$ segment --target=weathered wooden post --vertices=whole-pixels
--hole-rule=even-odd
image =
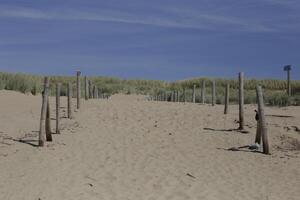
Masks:
[[[268,140],[267,129],[267,125],[265,117],[264,108],[264,103],[262,90],[261,86],[257,86],[256,89],[257,94],[258,110],[260,125],[262,139],[263,145],[263,153],[266,154],[270,154]]]
[[[245,73],[241,72],[239,74],[239,129],[242,130],[244,129],[244,74]]]
[[[196,86],[194,83],[192,93],[192,102],[195,103],[196,101],[196,96],[195,89],[196,91]]]
[[[98,97],[98,90],[96,85],[94,85],[93,88],[93,98],[97,99]]]
[[[56,134],[60,134],[60,99],[61,89],[61,85],[62,84],[58,83],[56,85]]]
[[[183,88],[183,102],[186,103],[186,90],[187,89]]]
[[[42,147],[42,145],[43,147],[45,142],[46,120],[47,105],[48,99],[48,95],[49,83],[49,79],[50,78],[46,77],[44,79],[44,87],[42,95],[42,106],[41,111],[40,124],[39,137],[38,141],[39,139],[38,145]]]
[[[204,104],[205,104],[205,80],[202,80],[202,84],[201,95],[201,103]]]
[[[68,84],[68,118],[71,119],[72,119],[72,84],[70,81]]]
[[[212,106],[215,106],[216,100],[216,84],[215,80],[212,80]]]
[[[92,99],[93,97],[93,86],[91,81],[89,79],[88,83],[89,81],[89,98]]]
[[[230,86],[228,82],[226,85],[225,92],[225,103],[224,114],[228,114],[228,110],[229,100],[230,95],[229,94],[230,90]]]
[[[284,67],[284,71],[287,71],[287,92],[288,96],[291,96],[291,86],[290,77],[291,77],[290,73],[291,69],[291,65],[287,65]]]
[[[89,96],[89,85],[87,76],[86,75],[84,79],[85,81],[85,100],[88,100]]]
[[[47,105],[46,120],[46,141],[52,141],[52,137],[51,126],[50,109],[50,105],[49,98],[48,96]]]
[[[81,91],[80,80],[80,76],[81,72],[79,71],[78,70],[76,74],[77,76],[76,84],[77,90],[76,89],[77,93],[76,97],[77,95],[77,109],[80,109],[80,105]]]

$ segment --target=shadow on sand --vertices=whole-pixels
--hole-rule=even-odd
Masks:
[[[204,128],[204,130],[216,131],[221,132],[237,132],[245,134],[251,133],[249,131],[237,129],[220,129],[208,128]]]

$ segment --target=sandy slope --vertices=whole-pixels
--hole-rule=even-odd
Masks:
[[[295,118],[268,117],[269,129],[269,137],[272,152],[271,156],[243,151],[235,152],[224,150],[231,147],[246,145],[254,142],[255,134],[254,106],[247,106],[245,110],[248,134],[221,130],[237,128],[237,106],[231,106],[229,115],[223,116],[223,106],[212,107],[194,104],[148,102],[141,96],[114,95],[110,100],[91,100],[83,103],[82,108],[72,120],[62,119],[63,129],[61,135],[54,135],[54,142],[43,148],[37,148],[31,145],[36,143],[39,120],[41,97],[20,94],[15,92],[0,91],[0,199],[6,200],[23,199],[29,200],[88,199],[148,200],[165,199],[220,199],[224,200],[257,199],[276,199],[295,200],[300,198],[300,151],[292,150],[300,139],[300,133],[295,131],[292,126],[300,126],[300,107],[278,108],[267,108],[267,114],[291,115]],[[15,140],[22,138],[26,140],[31,144],[21,143]],[[52,108],[52,117],[54,117],[54,98],[51,98]],[[66,107],[66,99],[62,97],[62,106]],[[63,108],[63,116],[65,116],[65,108]],[[203,130],[208,128],[216,130]]]

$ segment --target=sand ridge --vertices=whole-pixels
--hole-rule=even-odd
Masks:
[[[9,91],[0,91],[0,199],[39,199],[43,200],[58,199],[145,199],[149,200],[182,199],[285,199],[297,200],[300,195],[300,159],[299,150],[293,150],[287,141],[300,141],[300,134],[292,127],[300,124],[300,107],[276,108],[266,108],[267,115],[290,115],[294,118],[267,117],[269,137],[272,155],[268,156],[263,154],[246,151],[232,152],[225,149],[254,143],[256,124],[254,117],[255,105],[246,105],[245,110],[246,128],[250,134],[244,134],[234,131],[223,131],[238,128],[238,105],[230,105],[228,116],[223,115],[223,105],[214,106],[206,105],[146,101],[144,96],[115,94],[108,100],[95,100],[83,101],[82,107],[72,120],[66,119],[66,98],[62,97],[62,135],[53,135],[54,143],[48,143],[46,148],[37,148],[31,145],[36,144],[41,102],[41,96],[26,95]],[[55,119],[54,100],[51,96],[51,116]],[[20,138],[25,139],[27,143],[17,142]],[[55,126],[52,120],[53,133]]]

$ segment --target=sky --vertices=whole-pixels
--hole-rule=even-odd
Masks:
[[[243,71],[246,77],[261,79],[265,78],[286,79],[286,74],[283,70],[283,65],[292,64],[292,79],[300,80],[300,0],[111,0],[107,1],[101,0],[0,0],[0,71],[9,72],[19,72],[46,75],[74,75],[76,70],[81,70],[83,75],[104,76],[110,76],[131,79],[181,80],[196,77],[210,77],[231,78],[236,77],[239,71]]]

